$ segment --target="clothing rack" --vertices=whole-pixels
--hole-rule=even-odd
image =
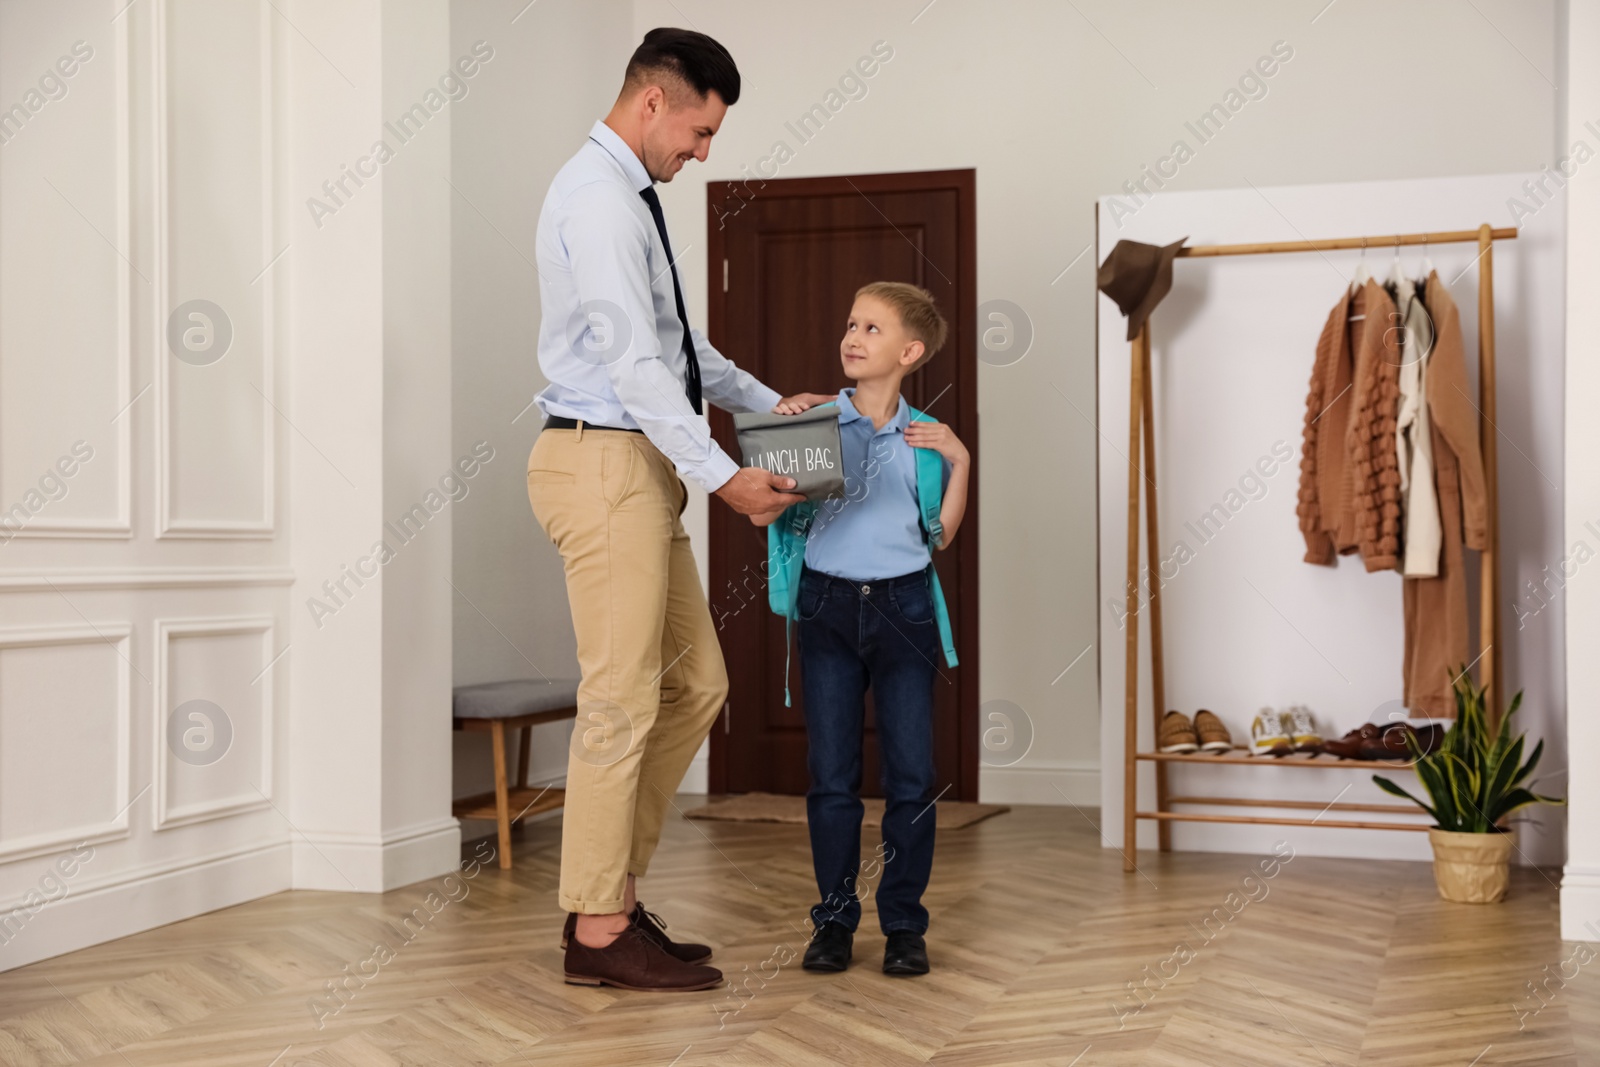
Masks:
[[[1426,830],[1426,824],[1388,819],[1322,819],[1330,811],[1389,814],[1416,812],[1409,804],[1347,803],[1168,794],[1167,767],[1172,763],[1351,769],[1352,761],[1304,757],[1264,758],[1245,754],[1205,755],[1137,751],[1139,639],[1138,569],[1139,565],[1141,482],[1146,483],[1146,564],[1153,572],[1158,566],[1159,545],[1149,327],[1148,319],[1132,342],[1130,380],[1127,580],[1134,604],[1127,613],[1124,745],[1124,871],[1133,872],[1138,819],[1157,821],[1160,850],[1171,851],[1170,826],[1177,821],[1312,826],[1349,829]],[[1485,477],[1487,540],[1481,555],[1478,657],[1474,660],[1481,684],[1489,689],[1490,724],[1498,720],[1501,704],[1501,654],[1499,645],[1497,457],[1495,419],[1495,354],[1492,262],[1494,241],[1516,239],[1517,228],[1494,228],[1485,223],[1476,230],[1186,247],[1175,253],[1180,258],[1189,258],[1476,242],[1479,247],[1480,280],[1478,305],[1480,438]],[[1160,585],[1152,580],[1148,598],[1154,734],[1157,738],[1166,703]],[[1182,805],[1319,810],[1315,818],[1249,814],[1238,815],[1173,811]],[[1141,760],[1155,765],[1156,810],[1137,811],[1137,769]],[[1373,767],[1394,767],[1392,762],[1374,762]]]

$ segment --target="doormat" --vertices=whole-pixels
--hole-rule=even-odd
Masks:
[[[718,798],[684,813],[687,818],[718,821],[763,822],[805,825],[807,821],[805,797],[756,793]],[[961,829],[1010,810],[1010,806],[956,801],[940,801],[936,807],[937,827],[941,829]],[[885,807],[884,798],[862,798],[865,808],[863,826],[881,828]]]

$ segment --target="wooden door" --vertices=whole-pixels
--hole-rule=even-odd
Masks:
[[[708,185],[710,290],[708,335],[719,350],[780,392],[831,391],[848,384],[840,368],[838,348],[856,289],[873,280],[908,281],[930,290],[951,326],[946,348],[904,383],[907,403],[952,426],[977,459],[975,228],[975,171],[967,170],[722,183]],[[711,741],[710,788],[713,793],[804,793],[807,787],[806,746],[798,655],[789,668],[793,707],[784,708],[785,625],[768,610],[765,581],[766,533],[715,500],[710,511],[711,602],[731,680],[729,706]],[[978,483],[973,477],[966,518],[953,548],[934,554],[954,627],[959,668],[940,666],[935,688],[937,785],[945,799],[977,799],[978,693],[977,689]],[[862,787],[865,795],[881,795],[877,746],[869,697]],[[729,414],[712,409],[712,431],[730,455],[739,455]]]

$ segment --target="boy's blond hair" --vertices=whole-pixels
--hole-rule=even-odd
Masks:
[[[948,327],[946,321],[935,306],[933,295],[925,289],[905,282],[879,281],[862,286],[856,293],[856,297],[871,296],[884,302],[894,309],[907,332],[924,346],[924,353],[906,372],[914,371],[933,357],[943,346],[947,337]]]

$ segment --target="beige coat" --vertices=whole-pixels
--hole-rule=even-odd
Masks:
[[[1424,388],[1431,423],[1430,434],[1435,466],[1434,479],[1442,530],[1438,575],[1430,578],[1407,578],[1403,584],[1405,634],[1403,703],[1416,715],[1452,716],[1455,712],[1451,686],[1455,674],[1482,650],[1469,650],[1467,627],[1468,621],[1463,546],[1481,550],[1487,546],[1487,516],[1478,409],[1469,392],[1459,312],[1445,285],[1432,272],[1427,281],[1424,300],[1435,330],[1435,341],[1427,366]]]
[[[1425,390],[1428,359],[1434,342],[1433,323],[1411,279],[1402,278],[1398,283],[1397,309],[1403,326],[1402,361],[1399,378],[1400,400],[1397,429],[1402,495],[1403,574],[1407,577],[1435,577],[1438,571],[1442,534],[1434,476],[1431,422]]]

